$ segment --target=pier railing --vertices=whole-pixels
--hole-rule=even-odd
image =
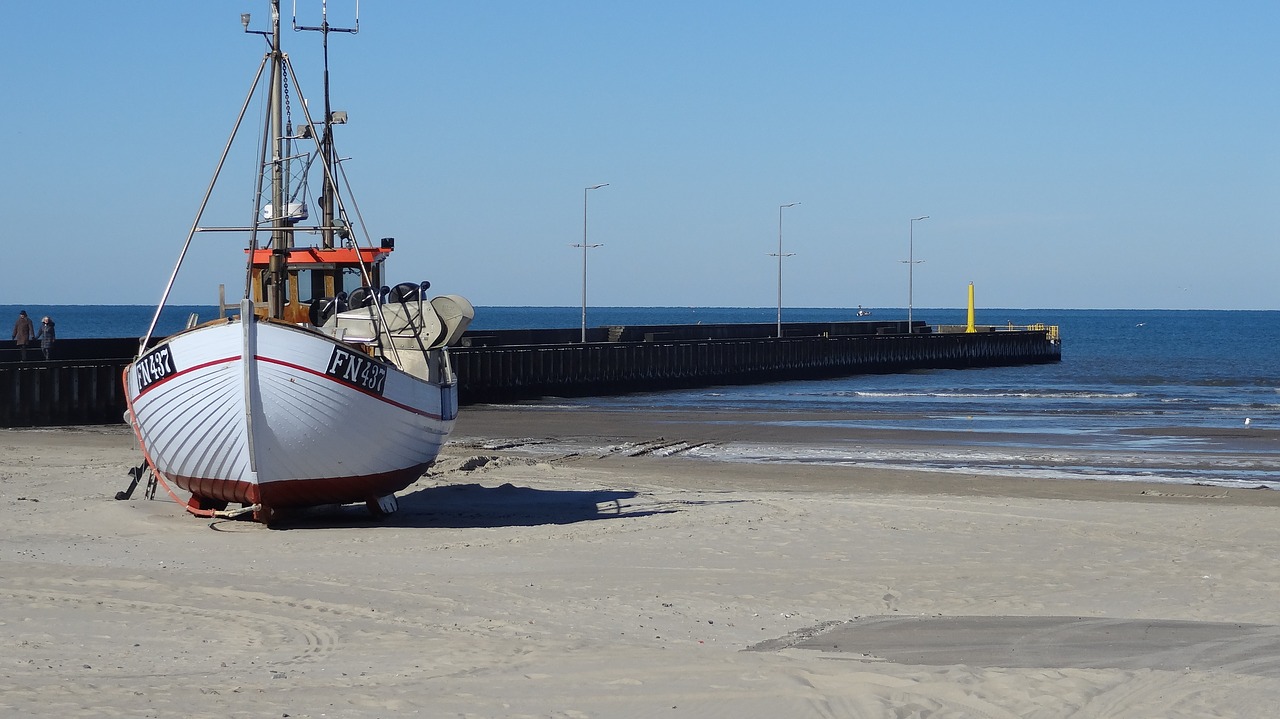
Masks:
[[[979,325],[974,328],[974,332],[1005,332],[1028,331],[1045,332],[1049,340],[1056,343],[1060,341],[1059,329],[1057,325],[1036,324],[1026,325],[1015,325],[1011,324],[1005,325]],[[942,333],[965,333],[969,332],[967,325],[937,325],[935,331]]]

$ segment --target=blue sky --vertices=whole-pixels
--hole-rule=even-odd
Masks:
[[[909,218],[929,214],[914,230],[914,306],[963,307],[969,281],[984,307],[1276,309],[1280,304],[1276,206],[1280,194],[1280,2],[1079,2],[516,2],[363,2],[358,35],[331,37],[333,104],[351,115],[337,140],[371,235],[397,237],[391,280],[431,280],[436,291],[465,294],[477,305],[579,305],[584,186],[610,183],[589,195],[590,242],[589,304],[600,306],[775,306],[779,204],[801,202],[784,214],[784,305],[817,307],[902,307],[907,305]],[[110,2],[8,3],[0,134],[6,145],[0,198],[7,273],[0,303],[155,303],[163,287],[262,54],[263,42],[241,32],[240,12],[266,23],[267,2]],[[239,239],[202,234],[179,278],[175,302],[212,303],[220,282],[235,296],[244,281]],[[204,224],[245,224],[252,209],[251,165],[235,153]],[[318,35],[289,32],[284,41],[319,106]],[[332,23],[348,23],[352,4],[329,0]],[[320,0],[299,0],[300,21],[316,23]]]

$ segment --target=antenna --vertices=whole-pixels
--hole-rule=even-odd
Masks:
[[[353,28],[343,28],[333,27],[328,24],[327,17],[327,0],[321,0],[322,10],[322,21],[320,26],[303,26],[298,24],[297,19],[297,0],[293,1],[293,30],[298,31],[341,32],[355,34],[359,32],[359,0],[355,0],[355,15]]]

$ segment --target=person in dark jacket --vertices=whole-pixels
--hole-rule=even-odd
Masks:
[[[36,339],[40,341],[40,346],[45,360],[50,360],[52,345],[56,339],[55,324],[50,317],[45,316],[36,335]]]
[[[20,357],[22,361],[26,360],[27,347],[35,335],[34,329],[32,323],[24,309],[19,314],[18,318],[15,324],[12,337],[20,351]]]

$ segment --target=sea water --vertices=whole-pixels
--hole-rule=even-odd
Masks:
[[[1280,488],[1280,311],[1063,310],[979,310],[978,324],[1058,325],[1062,342],[1062,361],[1054,364],[957,370],[933,370],[631,394],[620,396],[540,400],[536,403],[616,409],[635,408],[718,413],[726,422],[813,428],[821,443],[706,445],[690,453],[716,459],[758,462],[799,462],[1053,478],[1157,481],[1241,487]],[[588,325],[747,322],[776,322],[774,308],[589,308]],[[487,327],[574,327],[581,323],[580,308],[488,308]],[[784,309],[783,321],[845,321],[857,319],[850,309]],[[964,309],[914,309],[914,317],[935,324],[965,324]],[[906,319],[905,309],[875,309],[870,319]]]
[[[639,408],[718,413],[731,422],[810,424],[828,441],[791,447],[732,444],[696,450],[717,459],[760,462],[809,462],[1071,478],[1126,479],[1280,488],[1280,311],[1233,311],[993,309],[978,311],[978,324],[1057,324],[1062,340],[1062,362],[1054,364],[960,370],[935,370],[571,399],[544,399],[534,403],[618,409]],[[15,318],[22,308],[37,321],[46,314],[56,319],[59,337],[141,337],[153,319],[154,308],[134,306],[66,305],[0,305],[0,316]],[[588,326],[616,325],[775,322],[776,308],[653,308],[588,308]],[[474,329],[571,328],[581,325],[580,307],[478,307]],[[163,312],[155,333],[162,336],[181,329],[193,313],[205,320],[217,314],[213,307],[173,306]],[[851,309],[784,308],[783,322],[856,320]],[[965,324],[965,310],[914,308],[914,318],[933,324]],[[870,320],[904,320],[906,309],[874,309]],[[883,430],[895,440],[866,441],[864,430]],[[850,441],[829,441],[847,429]]]
[[[155,306],[129,305],[33,305],[0,305],[0,323],[7,318],[6,327],[12,327],[20,311],[25,310],[37,326],[43,316],[49,316],[55,323],[57,339],[86,338],[140,338],[146,333],[155,317]],[[157,322],[154,336],[165,336],[181,330],[186,326],[191,315],[195,314],[202,321],[216,317],[217,311],[214,306],[170,305],[164,308]]]

